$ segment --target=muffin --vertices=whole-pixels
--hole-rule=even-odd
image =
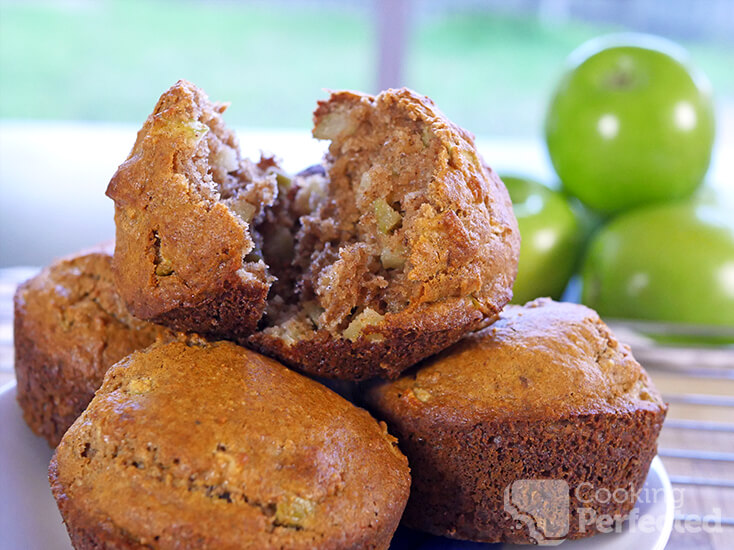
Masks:
[[[372,95],[338,91],[320,103],[314,115],[314,137],[332,140],[322,168],[314,168],[296,177],[290,188],[282,192],[261,225],[264,259],[279,282],[273,286],[260,328],[246,343],[296,369],[319,376],[352,380],[374,377],[395,378],[406,368],[439,351],[496,317],[509,300],[516,272],[520,238],[507,191],[495,173],[483,164],[470,134],[450,122],[429,99],[405,88]]]
[[[236,135],[225,126],[221,115],[228,105],[210,102],[207,96],[191,83],[180,81],[163,94],[140,131],[131,153],[110,181],[106,194],[115,201],[116,246],[113,267],[118,288],[130,311],[137,317],[184,331],[192,331],[217,337],[244,337],[254,329],[263,312],[271,279],[259,253],[260,239],[251,226],[277,197],[277,167],[273,159],[263,158],[256,164],[241,157]]]
[[[149,346],[158,338],[170,338],[173,334],[166,329],[137,319],[130,315],[118,295],[113,282],[110,251],[103,248],[59,260],[45,269],[40,274],[19,286],[14,297],[14,335],[17,396],[25,421],[36,434],[45,437],[51,447],[56,446],[64,433],[89,403],[110,366],[133,351]]]
[[[495,324],[467,338],[398,380],[374,384],[362,396],[376,417],[385,420],[411,463],[413,483],[403,522],[413,528],[453,538],[487,542],[539,543],[545,539],[578,538],[596,533],[600,525],[588,519],[608,515],[619,520],[630,512],[645,481],[667,408],[642,367],[634,360],[628,347],[618,342],[596,313],[584,306],[539,299],[522,306],[508,306]]]
[[[190,340],[156,346],[132,354],[111,368],[92,402],[65,435],[52,458],[49,471],[52,490],[76,550],[98,548],[210,548],[223,549],[387,548],[409,495],[409,466],[383,425],[325,387],[265,357],[228,342],[208,343]]]

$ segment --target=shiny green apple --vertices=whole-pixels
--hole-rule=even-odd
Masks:
[[[509,191],[522,239],[517,277],[513,289],[513,303],[524,303],[537,297],[548,296],[559,299],[576,267],[583,246],[585,226],[580,217],[566,198],[560,193],[529,179],[510,176],[500,176]]]
[[[545,137],[551,161],[566,190],[597,211],[611,213],[641,205],[690,195],[702,181],[709,165],[715,132],[714,113],[710,87],[704,75],[691,65],[684,50],[669,41],[648,35],[624,34],[600,37],[583,45],[569,57],[569,67],[554,91],[545,119]]]
[[[582,302],[599,311],[602,316],[724,326],[734,328],[734,210],[720,201],[697,199],[646,207],[621,215],[598,232],[591,241],[582,272]]]

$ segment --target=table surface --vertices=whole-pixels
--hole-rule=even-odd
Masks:
[[[670,407],[659,441],[659,455],[670,475],[676,497],[676,521],[667,549],[680,550],[691,548],[721,550],[729,548],[734,532],[734,349],[699,350],[682,348],[671,353],[669,348],[659,348],[621,326],[617,332],[626,340],[633,342],[633,350],[648,370]],[[12,298],[18,284],[38,271],[28,268],[0,268],[0,386],[14,379],[13,367]],[[707,533],[698,527],[707,516],[721,517],[721,527]]]

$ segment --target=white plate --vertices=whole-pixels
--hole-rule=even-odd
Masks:
[[[24,422],[15,398],[15,384],[11,383],[0,389],[0,549],[69,550],[71,546],[48,485],[47,468],[52,452],[44,440],[32,434]],[[622,533],[611,533],[577,541],[564,542],[561,547],[565,550],[626,550],[632,548],[639,550],[663,550],[672,529],[674,509],[672,490],[668,476],[660,460],[656,457],[653,462],[642,495],[655,495],[655,498],[640,499],[635,509],[657,526],[653,529],[628,527]],[[400,529],[396,536],[393,547],[402,550],[430,550],[445,549],[458,550],[501,549],[502,545],[468,543],[435,537]],[[507,545],[518,550],[523,547]]]

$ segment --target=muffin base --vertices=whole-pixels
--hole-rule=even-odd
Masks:
[[[26,367],[16,369],[17,390],[16,395],[26,423],[36,435],[44,437],[52,448],[57,445],[68,428],[81,413],[94,396],[95,388],[91,380],[80,380],[76,377],[64,376],[64,367],[62,359],[58,357],[52,357],[42,352],[30,338],[21,330],[15,330],[15,363]]]
[[[495,318],[486,318],[481,312],[451,300],[451,304],[435,304],[418,312],[405,311],[388,318],[383,325],[367,328],[367,335],[354,341],[336,337],[324,330],[317,331],[311,339],[298,340],[288,345],[283,339],[264,332],[255,333],[243,343],[267,355],[274,357],[290,367],[310,375],[341,380],[360,381],[376,377],[393,380],[400,376],[401,372],[422,360],[451,346],[469,332],[479,329],[492,322]]]
[[[184,306],[176,308],[153,318],[151,322],[184,332],[194,332],[213,338],[242,339],[251,334],[256,328],[265,306],[269,288],[267,284],[255,282],[226,290],[210,299],[194,306],[188,307]]]
[[[505,490],[518,480],[563,480],[570,486],[568,531],[562,538],[573,539],[591,536],[599,532],[599,525],[589,517],[610,516],[620,521],[630,513],[644,484],[652,460],[656,453],[656,441],[666,413],[640,410],[617,415],[596,414],[550,422],[511,421],[470,423],[453,429],[426,425],[412,425],[394,418],[387,418],[389,429],[399,438],[401,450],[408,456],[412,471],[411,495],[403,518],[404,525],[436,535],[480,542],[534,543],[526,525],[512,518],[505,508]],[[607,492],[625,498],[611,498],[605,503]]]

